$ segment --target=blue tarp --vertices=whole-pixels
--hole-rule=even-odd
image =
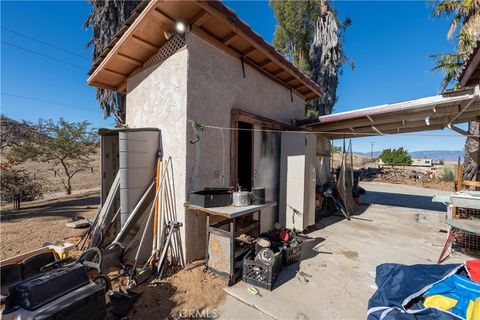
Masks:
[[[421,296],[436,283],[458,272],[464,266],[460,264],[454,264],[440,265],[434,264],[424,265],[420,264],[411,266],[387,263],[377,266],[376,273],[376,284],[378,288],[368,303],[368,320],[409,320],[418,319],[433,320],[462,319],[451,313],[432,308],[425,308],[422,303]]]

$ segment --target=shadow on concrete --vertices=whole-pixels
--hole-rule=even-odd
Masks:
[[[274,290],[279,287],[290,281],[296,277],[297,273],[300,269],[300,264],[301,263],[297,262],[293,264],[282,268],[275,282],[273,290]]]
[[[318,245],[327,239],[320,237],[309,237],[304,235],[302,238],[303,242],[301,256],[301,261],[307,260],[313,258],[319,254],[332,254],[330,253],[321,251]],[[297,277],[300,270],[300,261],[292,264],[288,266],[283,267],[274,285],[274,289],[279,287],[291,280]]]
[[[393,206],[407,208],[429,210],[445,212],[447,207],[441,203],[432,202],[432,196],[426,196],[407,194],[394,193],[373,191],[367,191],[365,195],[362,196],[362,202],[369,204],[377,204]]]
[[[78,216],[97,208],[100,202],[99,194],[88,195],[88,196],[64,200],[54,201],[25,207],[18,211],[14,211],[10,210],[6,212],[2,212],[1,221],[13,221],[19,219],[24,219],[34,217],[59,216],[68,217],[68,218]]]

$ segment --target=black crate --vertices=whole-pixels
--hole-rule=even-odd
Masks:
[[[297,245],[282,249],[283,255],[283,265],[286,266],[293,264],[299,261],[300,261],[302,249],[302,243],[297,244]]]
[[[189,197],[189,203],[197,206],[206,208],[215,207],[220,207],[227,206],[231,205],[233,201],[232,199],[232,195],[227,188],[205,188],[204,190],[194,191],[190,192]]]
[[[253,252],[244,257],[243,264],[243,281],[245,282],[271,291],[273,288],[276,279],[281,270],[282,266],[282,253],[281,251],[275,254],[275,260],[273,265],[269,266],[259,261],[255,261],[254,258]]]

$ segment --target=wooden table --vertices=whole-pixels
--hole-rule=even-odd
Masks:
[[[262,210],[276,205],[275,201],[269,201],[262,205],[252,205],[241,207],[230,206],[222,207],[205,208],[188,204],[186,206],[187,212],[198,212],[206,215],[206,249],[205,256],[207,268],[217,273],[228,277],[231,284],[235,279],[236,272],[242,268],[236,266],[240,261],[243,255],[248,252],[249,246],[239,247],[235,246],[235,238],[242,234],[254,233],[258,236],[260,229],[260,215]],[[251,214],[252,220],[250,224],[237,230],[237,220]],[[224,219],[214,225],[210,225],[210,216],[223,217]],[[255,213],[258,215],[255,221],[253,215]]]

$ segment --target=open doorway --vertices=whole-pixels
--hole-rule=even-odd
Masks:
[[[244,190],[250,191],[252,187],[253,159],[253,125],[249,123],[243,122],[238,122],[238,127],[240,130],[238,131],[237,158],[237,182],[240,187]]]

